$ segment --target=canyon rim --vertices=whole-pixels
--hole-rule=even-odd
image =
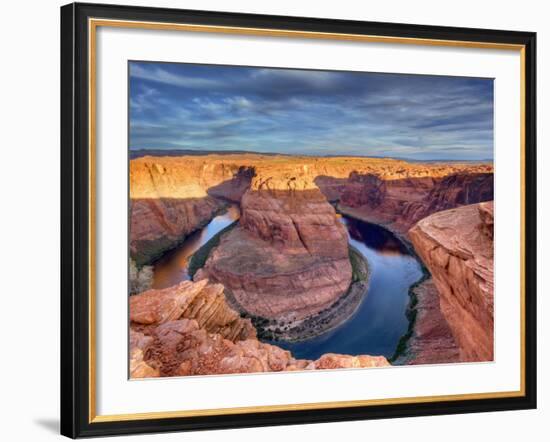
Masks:
[[[129,288],[128,292],[129,376],[133,379],[157,377],[386,367],[422,364],[490,362],[494,359],[494,323],[493,254],[494,250],[493,83],[492,79],[148,62],[129,62]]]

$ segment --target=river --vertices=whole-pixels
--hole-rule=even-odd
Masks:
[[[235,221],[239,219],[240,213],[238,206],[230,205],[227,211],[215,217],[203,228],[196,231],[186,238],[184,242],[178,247],[166,254],[153,265],[154,269],[153,288],[160,289],[172,286],[184,280],[189,280],[190,278],[187,270],[190,257],[207,242],[220,231]]]
[[[278,341],[275,344],[292,352],[294,357],[302,359],[316,359],[325,353],[335,353],[355,355],[383,355],[389,358],[393,355],[401,336],[408,330],[408,320],[405,314],[409,299],[409,287],[423,276],[420,264],[409,252],[402,242],[389,231],[377,225],[342,216],[339,220],[348,228],[349,242],[367,258],[370,272],[370,280],[368,292],[353,317],[331,331],[309,340],[293,343]]]
[[[332,330],[317,337],[304,341],[294,343],[279,341],[273,343],[292,352],[294,357],[302,359],[316,359],[325,353],[336,353],[356,355],[363,354],[392,356],[402,335],[407,331],[408,323],[405,313],[409,298],[408,291],[410,286],[422,277],[422,267],[397,237],[387,230],[379,226],[344,216],[338,218],[347,227],[350,243],[366,257],[370,271],[370,282],[368,292],[354,315],[344,323]],[[187,267],[190,256],[218,232],[239,218],[239,208],[231,205],[227,212],[216,217],[205,227],[191,235],[180,247],[169,253],[154,265],[154,288],[168,287],[188,278]]]

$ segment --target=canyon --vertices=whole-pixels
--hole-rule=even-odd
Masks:
[[[304,190],[317,189],[331,202],[340,202],[339,209],[387,226],[397,225],[402,233],[424,216],[452,205],[474,203],[477,192],[475,182],[471,182],[472,192],[460,193],[460,177],[478,174],[486,177],[484,200],[490,200],[493,168],[491,164],[446,163],[411,163],[401,160],[381,158],[346,157],[315,157],[253,154],[213,154],[197,156],[144,156],[130,160],[130,254],[139,266],[148,263],[179,244],[184,237],[203,226],[224,207],[224,201],[240,202],[243,195],[250,189],[253,180],[263,179],[263,190],[283,186],[282,190]],[[306,184],[306,188],[296,188],[297,183],[289,179],[294,178]],[[432,197],[438,199],[437,204],[431,201]],[[455,201],[446,202],[447,197]],[[424,207],[427,201],[431,207]],[[376,212],[374,219],[371,212]]]
[[[241,219],[221,235],[192,279],[161,290],[149,290],[130,297],[130,376],[142,377],[386,366],[389,358],[378,355],[349,355],[328,353],[312,359],[295,358],[292,353],[257,337],[258,320],[292,328],[337,308],[355,286],[366,293],[369,280],[357,284],[347,230],[339,215],[379,225],[394,233],[426,267],[424,279],[410,287],[409,328],[398,348],[392,364],[412,364],[493,360],[492,226],[493,164],[479,163],[413,163],[387,158],[287,156],[240,153],[193,156],[144,156],[130,160],[130,256],[138,266],[153,263],[226,209],[228,204],[238,204]],[[356,310],[348,307],[349,315]]]

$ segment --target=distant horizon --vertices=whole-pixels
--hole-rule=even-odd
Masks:
[[[446,161],[493,162],[493,80],[476,78],[291,69],[147,62],[129,62],[129,143],[131,152],[150,151],[240,152],[323,157],[338,156],[388,158],[412,161]]]
[[[182,156],[187,155],[199,154],[210,155],[229,155],[244,154],[274,156],[290,156],[320,158],[343,157],[374,158],[379,159],[389,159],[416,162],[478,162],[483,163],[488,162],[492,163],[495,161],[491,158],[471,159],[466,158],[462,159],[452,159],[448,158],[434,159],[420,159],[382,155],[343,154],[326,154],[322,155],[312,154],[285,153],[275,152],[265,152],[250,150],[211,150],[207,149],[175,148],[169,148],[165,149],[159,148],[134,148],[130,147],[130,152],[135,154],[138,153],[158,153],[162,152],[168,154],[181,152]]]

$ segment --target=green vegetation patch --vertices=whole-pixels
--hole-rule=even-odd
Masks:
[[[222,235],[232,230],[238,224],[238,220],[237,220],[220,231],[216,234],[207,242],[194,253],[191,258],[188,267],[188,273],[192,279],[198,270],[204,266],[212,250],[219,245],[220,241]]]
[[[369,276],[369,271],[368,264],[365,257],[361,253],[360,251],[353,247],[354,246],[349,245],[349,257],[352,268],[352,282],[367,281]]]
[[[410,286],[409,291],[409,303],[405,314],[409,322],[407,332],[400,338],[395,351],[392,357],[387,360],[392,364],[396,362],[398,358],[406,353],[408,349],[408,343],[414,332],[415,325],[416,321],[417,311],[418,297],[414,290],[431,276],[423,267],[423,275],[417,282]]]

